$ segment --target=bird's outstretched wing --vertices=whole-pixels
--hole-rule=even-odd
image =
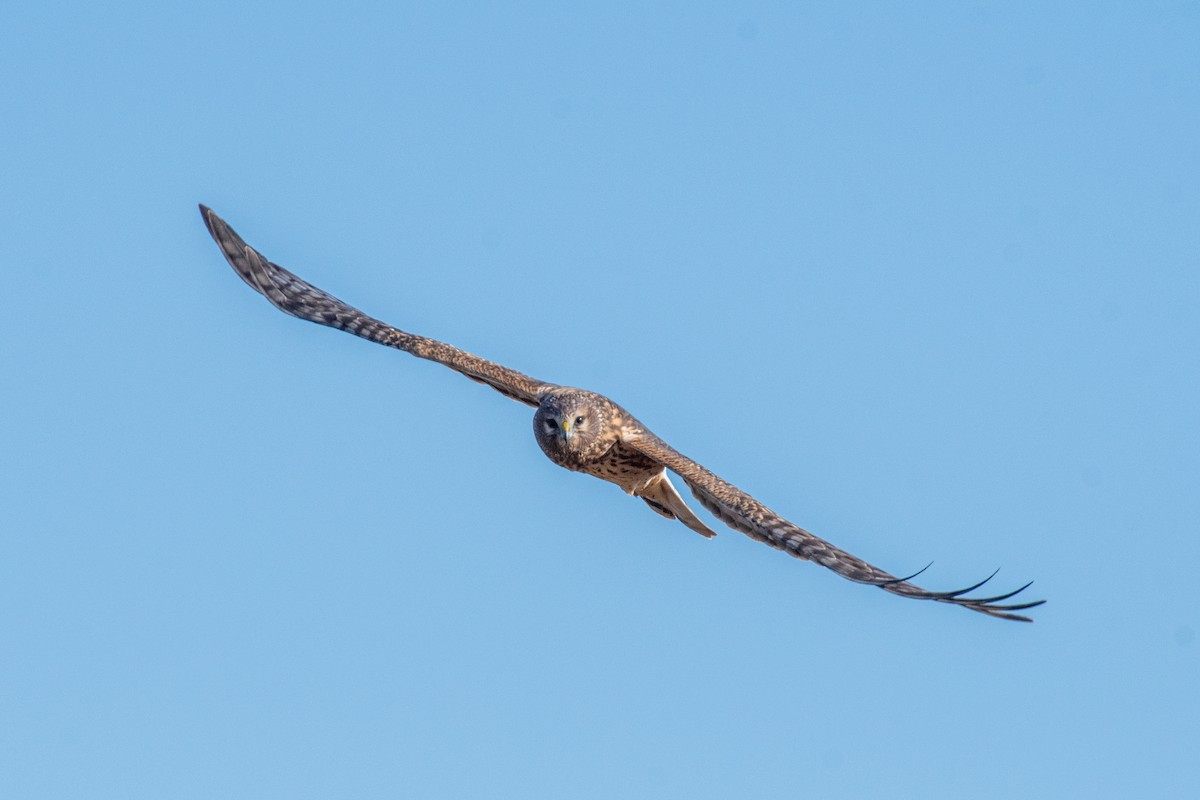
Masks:
[[[999,618],[1029,622],[1030,618],[1013,612],[1040,606],[1045,600],[1002,605],[1003,601],[1013,597],[1030,585],[994,597],[972,598],[963,596],[981,587],[988,579],[961,590],[945,592],[928,591],[909,582],[915,575],[898,578],[838,548],[781,517],[748,494],[718,477],[701,465],[679,453],[655,435],[632,424],[622,438],[622,443],[643,453],[679,475],[685,481],[701,504],[723,522],[755,539],[801,559],[813,561],[852,581],[875,586],[900,596],[949,603]]]
[[[286,269],[270,261],[244,242],[230,226],[210,209],[201,204],[200,208],[205,224],[227,260],[240,277],[275,306],[289,315],[342,330],[371,341],[408,352],[418,357],[443,364],[478,382],[488,385],[505,395],[533,407],[537,407],[539,393],[556,387],[436,340],[401,331],[369,316],[299,278]]]

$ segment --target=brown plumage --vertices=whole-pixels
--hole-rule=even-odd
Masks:
[[[943,602],[1004,619],[1031,621],[1016,612],[1040,605],[1046,601],[1000,604],[1029,586],[989,598],[964,597],[991,578],[959,591],[931,592],[900,578],[869,564],[784,519],[746,493],[670,447],[615,402],[597,393],[546,383],[441,342],[396,329],[353,308],[263,257],[246,243],[217,215],[203,205],[199,206],[207,228],[238,275],[282,311],[302,319],[333,327],[447,366],[535,409],[534,430],[538,445],[555,464],[614,483],[628,493],[644,500],[653,510],[709,538],[715,535],[687,506],[667,477],[667,469],[679,475],[702,506],[730,527],[797,558],[815,562],[854,582],[872,585],[899,596]]]

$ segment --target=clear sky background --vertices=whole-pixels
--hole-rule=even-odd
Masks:
[[[7,798],[747,798],[1200,796],[1200,538],[1200,313],[1200,8],[1194,2],[794,4],[177,4],[8,3],[0,14],[0,199],[5,309],[0,325],[0,796]],[[534,444],[529,410],[438,366],[279,314],[234,276],[203,228],[196,203],[208,203],[266,255],[372,314],[547,379],[608,393],[675,445],[798,523],[895,573],[920,569],[929,588],[961,587],[1001,567],[997,590],[1035,579],[1036,624],[1011,623],[857,586],[728,531],[708,542],[599,481],[554,468]]]

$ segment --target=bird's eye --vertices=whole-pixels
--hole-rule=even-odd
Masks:
[[[580,426],[584,423],[585,419],[583,416],[580,416],[575,419],[574,423],[576,427]]]
[[[546,418],[544,421],[545,427],[549,430],[553,430],[557,428],[556,422],[551,418]]]

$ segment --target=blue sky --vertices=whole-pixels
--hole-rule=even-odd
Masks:
[[[1180,797],[1200,793],[1200,596],[1197,592],[1200,332],[1200,13],[1194,3],[650,4],[133,4],[13,4],[0,17],[0,207],[8,313],[0,317],[0,796],[16,798],[641,797]],[[529,410],[442,368],[277,313],[230,272],[202,226],[195,204],[208,203],[266,255],[373,315],[553,381],[608,393],[676,446],[803,526],[896,573],[936,562],[922,578],[932,588],[955,588],[1001,567],[1000,588],[1036,578],[1037,623],[1023,626],[859,587],[728,531],[707,542],[601,482],[554,468],[534,444]]]

